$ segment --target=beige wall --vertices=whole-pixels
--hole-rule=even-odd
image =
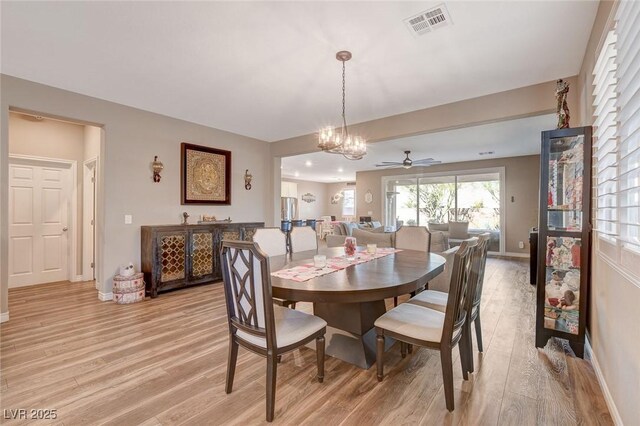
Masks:
[[[640,282],[622,273],[605,257],[592,248],[592,273],[590,306],[588,331],[594,357],[615,407],[621,421],[627,425],[637,424],[640,418],[640,338],[640,309]],[[579,76],[577,90],[580,95],[579,119],[576,123],[582,125],[593,125],[592,73],[594,65],[607,32],[612,28],[615,2],[601,1]]]
[[[75,260],[77,273],[82,275],[82,197],[83,175],[82,165],[84,156],[85,132],[85,126],[46,118],[38,122],[33,117],[15,113],[9,113],[9,153],[23,155],[76,161],[77,175],[77,224],[76,237],[77,255]]]
[[[324,183],[314,182],[292,179],[281,179],[285,182],[293,182],[297,184],[298,214],[298,219],[317,219],[325,214],[325,204],[324,202],[327,196],[327,188],[328,184]],[[307,193],[312,193],[317,199],[313,202],[309,203],[302,200],[302,196]]]
[[[189,212],[194,222],[201,213],[210,213],[222,218],[230,217],[235,221],[263,221],[267,215],[267,204],[271,208],[272,197],[267,201],[267,190],[272,172],[269,160],[269,146],[266,142],[93,98],[8,76],[1,75],[0,140],[0,223],[1,237],[0,252],[1,310],[4,314],[8,310],[7,297],[7,222],[8,178],[7,165],[9,108],[36,111],[46,115],[63,117],[77,121],[104,126],[105,142],[101,148],[100,180],[103,186],[101,209],[98,213],[98,262],[104,266],[98,274],[101,290],[108,294],[111,290],[111,279],[120,264],[132,261],[139,267],[140,251],[140,226],[150,224],[179,224],[183,210]],[[180,206],[180,145],[181,141],[232,150],[232,206]],[[165,166],[160,183],[153,183],[150,165],[156,154]],[[243,176],[246,168],[254,175],[253,190],[245,191]],[[124,225],[124,214],[133,215],[133,225]]]
[[[529,230],[532,226],[536,226],[538,221],[538,197],[540,160],[538,155],[444,164],[431,166],[427,168],[393,169],[358,172],[356,176],[357,188],[357,215],[366,215],[367,211],[373,211],[376,218],[382,218],[384,205],[382,201],[382,177],[409,174],[417,174],[421,171],[428,173],[434,173],[503,167],[505,168],[506,226],[505,232],[506,252],[528,254],[529,250],[528,237]],[[367,190],[371,190],[373,197],[373,202],[369,204],[364,203],[364,196]],[[524,250],[518,247],[518,241],[522,241],[526,244]],[[513,196],[515,201],[510,201]]]

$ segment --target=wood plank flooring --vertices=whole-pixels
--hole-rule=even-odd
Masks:
[[[233,394],[224,394],[227,352],[227,326],[222,285],[209,285],[162,294],[156,299],[128,306],[98,301],[93,284],[64,282],[9,290],[10,321],[0,327],[2,409],[57,409],[55,424],[170,425],[265,424],[265,360],[240,348]],[[534,425],[613,424],[590,363],[574,357],[566,343],[552,339],[544,350],[534,348],[534,288],[528,284],[526,262],[488,258],[481,314],[485,353],[475,352],[476,371],[467,382],[462,379],[458,358],[454,363],[456,410],[451,414],[445,408],[439,353],[420,347],[402,360],[397,346],[392,348],[385,361],[385,380],[378,384],[374,368],[365,371],[327,356],[324,384],[316,383],[315,352],[304,348],[284,356],[278,370],[275,423],[322,425],[417,424],[432,425]],[[30,422],[2,419],[2,424],[22,424]]]

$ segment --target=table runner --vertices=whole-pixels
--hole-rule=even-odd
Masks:
[[[371,261],[400,251],[402,250],[391,248],[378,248],[374,254],[369,253],[366,251],[357,251],[353,259],[349,259],[343,255],[331,258],[327,258],[327,265],[323,268],[316,268],[313,262],[291,268],[279,270],[270,274],[279,278],[292,280],[298,282],[302,282],[344,269],[350,266]]]

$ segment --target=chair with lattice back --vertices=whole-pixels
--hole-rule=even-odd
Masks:
[[[266,255],[254,242],[234,241],[223,241],[220,257],[223,268],[223,278],[229,329],[229,351],[225,393],[232,391],[239,344],[255,353],[267,358],[266,421],[273,421],[275,404],[277,360],[280,355],[298,348],[316,339],[317,365],[317,380],[322,383],[324,375],[324,357],[326,322],[322,319],[309,314],[275,305],[272,297],[269,266]]]

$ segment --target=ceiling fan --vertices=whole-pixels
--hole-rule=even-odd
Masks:
[[[404,153],[406,157],[403,161],[399,162],[394,162],[386,161],[376,164],[376,167],[396,167],[400,166],[406,169],[409,169],[413,166],[429,166],[435,164],[440,164],[441,162],[432,158],[428,158],[417,160],[413,160],[409,158],[410,151],[405,149]]]

